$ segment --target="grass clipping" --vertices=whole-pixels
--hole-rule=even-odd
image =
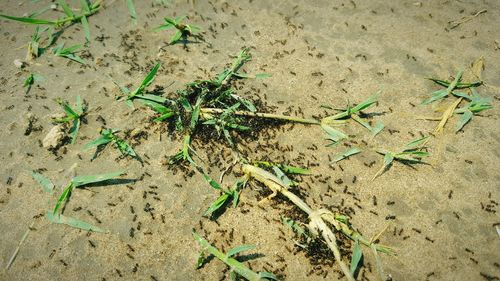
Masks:
[[[357,232],[351,229],[347,223],[345,217],[337,215],[328,210],[324,209],[314,210],[295,194],[289,191],[285,183],[274,175],[260,168],[248,164],[243,166],[242,170],[249,178],[253,178],[262,183],[273,191],[273,193],[270,198],[274,197],[278,192],[286,197],[309,216],[309,222],[308,227],[313,235],[317,236],[321,235],[334,255],[335,259],[339,265],[346,278],[351,281],[355,280],[353,273],[347,265],[343,261],[337,244],[336,237],[332,230],[327,224],[333,225],[335,229],[355,241],[375,249],[374,254],[378,260],[378,252],[383,252],[389,254],[394,254],[393,250],[388,247],[373,243],[374,238],[370,241],[364,238]]]

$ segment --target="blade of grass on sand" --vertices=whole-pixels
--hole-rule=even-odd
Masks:
[[[473,114],[471,111],[468,110],[464,112],[460,118],[460,119],[455,129],[455,132],[459,132],[472,118]]]
[[[54,190],[54,184],[47,178],[41,174],[34,171],[32,171],[31,174],[34,179],[40,184],[45,192],[52,194]]]
[[[356,240],[352,255],[351,259],[350,270],[351,274],[353,274],[354,275],[359,265],[363,255],[362,250],[360,244],[358,240]]]
[[[52,25],[56,24],[56,22],[48,20],[31,18],[27,17],[17,17],[0,14],[0,18],[1,17],[8,19],[22,22],[32,24],[45,24]]]
[[[130,17],[131,17],[134,23],[138,22],[137,21],[137,16],[136,11],[133,0],[126,0],[127,5]]]
[[[279,280],[275,276],[270,273],[260,272],[262,273],[256,273],[235,259],[221,252],[216,248],[214,247],[207,241],[199,235],[193,230],[192,234],[194,238],[201,246],[203,251],[206,251],[217,258],[222,261],[232,269],[230,270],[235,272],[248,280],[255,281],[270,279],[275,280]]]
[[[48,220],[54,223],[61,224],[65,224],[74,228],[76,228],[88,231],[97,232],[103,233],[106,232],[105,230],[93,225],[81,220],[74,218],[65,216],[61,214],[55,214],[51,211],[47,211],[47,212],[46,216]]]
[[[332,162],[333,163],[339,162],[340,161],[352,155],[354,155],[361,152],[361,151],[359,148],[353,147],[351,148],[350,148],[344,152],[333,157]]]
[[[79,187],[88,184],[101,182],[113,179],[125,173],[124,171],[121,171],[117,172],[109,173],[97,175],[83,176],[77,176],[72,179],[71,182],[75,187]]]
[[[73,189],[74,189],[74,186],[71,182],[63,191],[58,200],[52,212],[52,213],[56,214],[59,210],[64,202],[66,202],[69,198]]]

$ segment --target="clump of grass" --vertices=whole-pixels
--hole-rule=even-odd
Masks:
[[[373,238],[370,240],[366,239],[358,232],[352,228],[346,216],[339,214],[335,214],[328,210],[324,209],[314,210],[295,194],[289,191],[289,187],[280,177],[260,168],[247,164],[242,166],[242,170],[247,177],[255,179],[271,189],[273,193],[268,199],[272,198],[279,193],[285,196],[295,205],[303,211],[309,216],[309,222],[308,227],[311,234],[315,237],[321,235],[328,246],[333,253],[336,260],[347,279],[352,281],[354,280],[353,273],[358,266],[361,253],[360,247],[354,249],[354,257],[351,263],[351,268],[347,267],[342,258],[337,243],[337,238],[328,224],[333,225],[335,230],[356,242],[375,249],[375,253],[380,252],[390,254],[394,254],[393,249],[373,242],[377,240]]]
[[[66,115],[61,118],[55,118],[53,121],[56,123],[64,124],[68,123],[72,125],[69,131],[69,134],[71,138],[71,145],[75,142],[78,134],[79,128],[87,113],[87,108],[86,104],[82,103],[81,97],[77,95],[75,108],[72,108],[67,101],[60,99],[56,100],[63,109]]]
[[[56,56],[63,57],[77,62],[81,64],[86,65],[86,62],[80,57],[76,54],[77,50],[83,46],[79,45],[75,45],[68,47],[64,47],[65,43],[63,42],[53,49],[53,54]]]
[[[0,17],[29,24],[40,25],[46,25],[51,26],[53,31],[57,29],[62,29],[73,24],[77,23],[81,23],[85,34],[85,38],[87,42],[90,42],[90,30],[88,21],[88,17],[96,13],[100,8],[101,1],[97,1],[92,3],[87,0],[80,0],[81,6],[79,13],[74,13],[72,9],[68,5],[65,0],[58,0],[57,3],[63,10],[66,16],[56,20],[38,19],[30,17],[19,17],[1,14],[0,13]]]
[[[421,159],[429,155],[428,151],[423,151],[425,143],[426,143],[429,137],[421,137],[410,142],[397,152],[388,151],[388,150],[381,149],[375,150],[380,154],[384,155],[383,164],[379,171],[376,173],[372,179],[373,180],[389,169],[392,164],[394,160],[409,164],[422,163],[426,163]]]
[[[124,100],[129,107],[133,108],[133,100],[137,99],[142,101],[145,100],[151,100],[151,101],[159,104],[158,106],[167,100],[158,96],[147,94],[145,92],[146,88],[153,82],[158,70],[160,67],[160,63],[157,63],[150,71],[140,84],[136,89],[132,91],[128,88],[123,86],[118,85],[117,83],[113,81],[119,88],[122,94],[121,96],[117,96],[115,100]]]
[[[164,19],[165,23],[159,26],[154,29],[156,31],[161,31],[170,29],[175,27],[176,31],[170,39],[169,44],[173,45],[178,42],[182,41],[186,43],[189,37],[192,37],[198,40],[202,40],[201,35],[197,34],[202,30],[198,26],[190,24],[183,24],[182,21],[187,17],[183,16],[179,16],[181,17],[171,18],[165,17]]]
[[[197,269],[203,266],[207,260],[203,252],[207,252],[211,255],[217,258],[226,264],[230,269],[230,280],[237,280],[237,276],[241,276],[247,280],[254,281],[279,280],[274,274],[267,272],[263,272],[257,273],[253,271],[237,260],[237,255],[242,252],[254,249],[257,246],[253,245],[241,245],[234,248],[225,253],[222,252],[212,245],[206,240],[194,231],[192,233],[195,240],[199,243],[202,248],[202,252],[197,262]]]
[[[96,147],[98,147],[93,159],[97,156],[98,152],[106,147],[110,143],[116,147],[120,152],[124,156],[130,156],[133,158],[139,159],[138,156],[130,145],[123,139],[117,136],[117,133],[121,131],[114,129],[104,129],[100,132],[101,136],[93,141],[85,145],[85,149],[90,149]]]
[[[322,128],[327,135],[327,139],[332,142],[326,146],[333,146],[348,138],[346,134],[341,131],[334,128],[334,127],[345,124],[350,118],[370,131],[372,135],[372,138],[382,131],[384,127],[383,123],[378,122],[373,126],[362,118],[363,114],[363,110],[367,109],[377,103],[377,98],[381,91],[379,91],[364,101],[352,107],[349,101],[346,108],[335,108],[326,105],[322,105],[323,108],[332,109],[339,111],[339,113],[323,118],[320,123]]]
[[[227,189],[223,189],[217,182],[215,186],[212,182],[212,186],[216,189],[221,191],[222,193],[210,206],[204,213],[205,216],[212,216],[214,213],[219,212],[231,201],[232,201],[233,208],[236,208],[238,203],[240,193],[242,189],[246,186],[247,179],[248,178],[244,177],[237,180],[231,187]],[[207,178],[208,182],[214,181]]]
[[[43,81],[43,77],[39,75],[31,73],[29,73],[29,74],[23,83],[23,87],[27,89],[26,90],[25,95],[27,95],[30,91],[35,82],[38,82]]]
[[[444,98],[451,95],[458,97],[462,97],[466,94],[455,90],[459,90],[477,87],[482,85],[482,81],[473,82],[469,83],[463,83],[461,82],[464,71],[463,68],[456,73],[454,80],[450,81],[433,78],[427,78],[430,80],[441,86],[445,87],[447,88],[436,91],[431,94],[431,97],[423,101],[422,104],[426,105]]]
[[[476,90],[477,89],[472,88],[471,91],[472,94],[469,99],[469,103],[462,107],[455,110],[454,113],[457,114],[462,114],[462,115],[455,128],[455,132],[458,132],[463,129],[464,126],[471,120],[473,116],[483,111],[493,108],[491,102],[491,98],[481,97]]]
[[[125,173],[123,172],[115,172],[113,173],[85,176],[79,176],[73,177],[63,190],[53,209],[47,212],[46,216],[49,221],[59,224],[65,224],[75,228],[97,232],[105,232],[103,229],[78,219],[62,215],[65,203],[68,201],[74,189],[89,185],[102,183],[116,178]],[[33,178],[45,189],[43,190],[49,193],[53,193],[54,185],[50,180],[41,174],[36,172],[32,172]]]

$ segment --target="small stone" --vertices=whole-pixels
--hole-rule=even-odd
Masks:
[[[65,125],[61,124],[54,126],[45,137],[42,142],[43,147],[48,149],[55,148],[59,147],[62,143],[63,140],[65,136]]]
[[[25,63],[19,59],[15,59],[13,63],[14,63],[14,65],[18,68],[23,68],[25,65]]]
[[[127,52],[126,57],[130,59],[131,59],[135,57],[135,55],[134,51],[131,50]]]

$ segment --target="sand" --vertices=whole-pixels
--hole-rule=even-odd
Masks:
[[[320,264],[294,244],[295,235],[278,220],[292,208],[283,198],[258,206],[264,187],[253,181],[242,193],[239,207],[227,209],[216,221],[203,217],[204,210],[220,195],[197,174],[169,169],[163,162],[180,148],[182,140],[170,137],[163,125],[151,121],[152,111],[138,105],[135,111],[113,98],[120,93],[112,79],[124,85],[137,85],[156,62],[163,63],[150,90],[161,86],[166,94],[173,93],[192,80],[215,77],[243,47],[249,47],[254,59],[242,68],[248,73],[270,73],[272,77],[262,80],[250,79],[238,82],[240,95],[265,102],[274,113],[302,111],[306,118],[323,113],[322,104],[343,108],[347,101],[360,102],[379,90],[383,91],[371,117],[387,126],[374,140],[364,128],[353,122],[343,128],[364,152],[336,165],[329,165],[329,157],[346,150],[344,146],[329,147],[319,126],[285,125],[241,142],[252,160],[265,158],[308,166],[314,174],[300,178],[300,189],[309,204],[349,212],[352,225],[369,238],[387,227],[379,242],[395,247],[398,257],[381,255],[386,277],[393,280],[498,280],[500,276],[500,240],[497,232],[500,177],[499,160],[500,36],[500,2],[494,1],[268,1],[195,2],[173,1],[166,6],[135,0],[138,16],[137,25],[130,20],[124,1],[114,1],[89,19],[93,40],[83,56],[90,64],[85,67],[47,52],[20,71],[14,64],[15,59],[25,60],[26,45],[35,27],[0,19],[1,110],[0,155],[3,167],[0,171],[0,280],[228,280],[227,267],[215,258],[198,271],[194,266],[200,250],[191,233],[193,228],[219,248],[226,250],[241,244],[256,244],[257,248],[249,252],[254,259],[244,262],[256,271],[268,270],[277,274],[283,280],[335,280],[342,277],[332,255]],[[373,182],[372,177],[380,167],[382,158],[373,148],[394,149],[434,129],[436,122],[417,120],[417,116],[437,116],[433,110],[450,103],[449,99],[440,105],[420,106],[420,102],[440,87],[424,77],[447,79],[466,66],[465,82],[475,80],[468,68],[479,57],[484,57],[483,85],[477,89],[484,96],[492,97],[494,108],[476,116],[459,134],[452,131],[459,117],[453,116],[443,132],[429,142],[429,165],[406,166],[398,162]],[[92,233],[51,223],[43,216],[55,203],[62,187],[73,174],[86,175],[126,169],[126,179],[141,179],[134,183],[91,187],[75,190],[63,214],[90,222],[110,231],[106,234]],[[50,115],[62,112],[55,99],[62,98],[73,104],[77,95],[85,99],[91,110],[75,144],[62,147],[55,154],[39,144],[52,127]],[[132,158],[120,158],[117,150],[108,148],[92,162],[93,150],[83,150],[84,144],[97,137],[101,126],[120,129],[129,136],[134,129],[143,134],[128,140],[145,161],[144,166]],[[206,43],[190,43],[187,50],[180,45],[167,45],[171,32],[151,32],[164,16],[188,15],[188,22],[201,26]],[[217,178],[235,158],[223,138],[207,143],[193,142],[212,177]],[[2,2],[1,13],[19,16],[46,6],[48,1],[9,1]],[[58,187],[53,195],[45,193],[27,171],[41,169]],[[66,29],[58,41],[68,44],[84,44],[84,34],[78,24]],[[365,247],[364,266],[360,272],[358,280],[377,280],[373,257]],[[9,270],[4,269],[22,236],[34,221],[33,227]],[[44,80],[34,85],[27,95],[22,85],[29,72],[43,76]],[[488,10],[452,29],[450,23],[484,10]],[[222,183],[228,186],[235,180],[235,173],[229,173]],[[60,13],[46,12],[43,18],[54,18]],[[26,135],[30,119],[33,130]]]

